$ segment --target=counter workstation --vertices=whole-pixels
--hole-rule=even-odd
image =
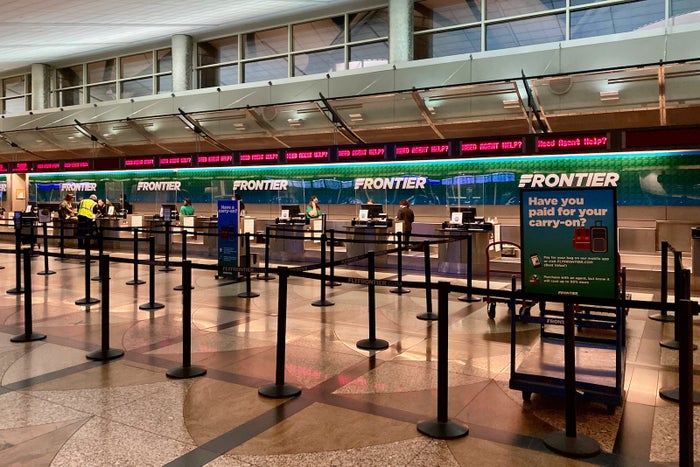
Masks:
[[[347,236],[346,249],[348,257],[360,256],[373,251],[378,252],[386,251],[389,246],[387,242],[393,233],[387,223],[369,223],[365,224],[357,224],[346,226]],[[375,255],[375,266],[385,266],[387,263],[387,254]],[[367,260],[362,260],[351,264],[357,266],[367,266]]]
[[[271,236],[270,241],[270,260],[275,261],[304,261],[304,244],[306,227],[305,223],[293,223],[279,223],[269,224]]]
[[[452,239],[463,237],[467,234],[471,234],[472,242],[472,274],[478,275],[482,275],[486,273],[486,266],[487,260],[486,249],[490,242],[493,229],[493,225],[489,223],[481,223],[483,224],[466,225],[453,227],[447,226],[437,229],[437,234]],[[438,251],[438,270],[442,273],[466,274],[468,265],[468,238],[439,244]]]

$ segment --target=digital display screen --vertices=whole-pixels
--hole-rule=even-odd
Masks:
[[[89,170],[91,167],[90,161],[84,160],[82,161],[64,161],[62,164],[64,170]]]
[[[124,167],[131,169],[136,169],[155,168],[155,158],[151,157],[150,158],[129,158],[124,160]]]
[[[609,138],[605,133],[598,135],[561,136],[557,137],[538,137],[536,144],[537,152],[547,152],[554,151],[559,152],[566,151],[599,150],[608,148],[608,142]]]
[[[342,147],[338,149],[338,159],[340,162],[363,161],[379,161],[384,160],[386,150],[384,146],[366,146],[362,147]]]
[[[10,172],[17,173],[22,173],[31,172],[31,168],[30,163],[26,162],[14,162],[16,163],[11,163],[10,168]]]
[[[240,161],[241,165],[273,164],[278,163],[279,159],[279,154],[276,152],[257,152],[253,153],[240,153]]]
[[[445,142],[446,143],[414,144],[409,145],[403,144],[397,145],[395,151],[396,158],[400,159],[423,158],[428,157],[432,158],[439,157],[449,157],[449,144]]]
[[[646,148],[669,147],[692,147],[700,145],[700,131],[694,129],[675,129],[651,130],[634,130],[625,132],[625,148]]]
[[[287,163],[304,163],[327,162],[329,158],[329,150],[326,148],[322,149],[311,149],[291,150],[285,151],[285,159]]]
[[[0,173],[6,173],[10,170],[9,169],[8,165],[4,163],[0,163]]]
[[[174,167],[191,167],[193,159],[192,156],[163,156],[159,158],[159,167],[165,168]]]
[[[61,169],[61,164],[58,162],[35,162],[34,165],[34,170],[37,171],[57,171]]]
[[[206,154],[204,155],[197,155],[196,158],[197,165],[200,167],[214,166],[227,166],[233,164],[233,154]]]
[[[461,155],[465,156],[495,153],[522,153],[524,149],[524,145],[523,138],[515,138],[511,139],[497,139],[473,141],[462,141],[460,147]]]
[[[98,158],[93,160],[94,170],[118,170],[120,167],[120,158],[116,157],[110,158]]]

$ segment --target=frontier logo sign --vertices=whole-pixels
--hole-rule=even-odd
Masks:
[[[179,191],[181,186],[181,181],[139,181],[137,184],[137,191]]]
[[[538,174],[525,174],[521,175],[519,183],[519,188],[572,188],[605,187],[616,187],[620,177],[618,173],[612,172],[596,172],[590,173],[585,172],[581,173]]]

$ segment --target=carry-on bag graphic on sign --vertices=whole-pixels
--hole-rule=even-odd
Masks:
[[[595,226],[590,229],[591,248],[591,252],[596,253],[607,253],[608,249],[608,232],[607,227],[602,225],[602,221],[599,220],[595,222]]]
[[[574,229],[573,246],[574,250],[580,250],[591,251],[591,240],[590,229],[583,227]]]

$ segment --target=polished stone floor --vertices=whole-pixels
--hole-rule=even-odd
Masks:
[[[484,302],[462,302],[455,293],[449,295],[448,417],[453,424],[470,428],[468,436],[447,440],[425,436],[416,429],[420,421],[437,417],[437,323],[415,319],[428,306],[423,290],[398,295],[381,286],[376,289],[376,337],[390,343],[385,351],[358,350],[355,342],[368,337],[368,297],[366,285],[348,283],[326,290],[333,306],[313,306],[321,291],[316,280],[294,277],[288,281],[285,382],[301,389],[299,397],[263,398],[257,390],[275,381],[279,280],[253,280],[250,288],[260,296],[241,299],[246,284],[217,279],[213,270],[193,270],[191,366],[206,369],[206,375],[182,379],[168,378],[166,371],[190,366],[183,357],[182,292],[172,290],[183,281],[179,270],[156,273],[155,301],[165,306],[151,312],[138,307],[150,303],[149,284],[130,286],[134,266],[124,263],[111,264],[109,295],[110,347],[123,350],[125,356],[104,362],[87,359],[86,354],[101,349],[102,304],[79,306],[74,302],[85,296],[85,265],[76,259],[61,261],[49,258],[54,275],[36,275],[45,268],[42,257],[32,260],[32,331],[45,334],[46,339],[25,343],[10,342],[12,336],[25,334],[25,297],[4,292],[15,287],[14,257],[0,254],[0,288],[0,465],[63,466],[83,465],[98,466],[204,465],[217,466],[356,466],[586,465],[673,465],[678,462],[678,406],[659,397],[658,390],[677,383],[677,352],[660,347],[659,340],[673,336],[673,325],[647,319],[648,311],[631,309],[627,321],[627,356],[623,404],[611,413],[606,405],[579,399],[577,406],[577,432],[599,442],[601,454],[577,461],[555,454],[546,447],[542,438],[565,428],[565,403],[561,397],[536,393],[525,403],[521,392],[509,389],[511,361],[510,320],[506,305],[498,304],[495,320],[488,320]],[[537,324],[517,323],[516,363],[521,363],[542,346]],[[632,297],[639,300],[659,298],[655,290],[632,290]],[[337,275],[366,278],[365,270],[336,268]],[[101,282],[90,281],[91,297],[101,298]],[[433,283],[442,280],[463,284],[463,279],[433,274]],[[377,278],[396,279],[394,270],[377,271]],[[403,280],[420,281],[423,277],[413,272]],[[140,268],[140,279],[149,279],[147,266]],[[433,293],[432,308],[437,312],[437,298]],[[696,460],[700,440],[695,434]]]

